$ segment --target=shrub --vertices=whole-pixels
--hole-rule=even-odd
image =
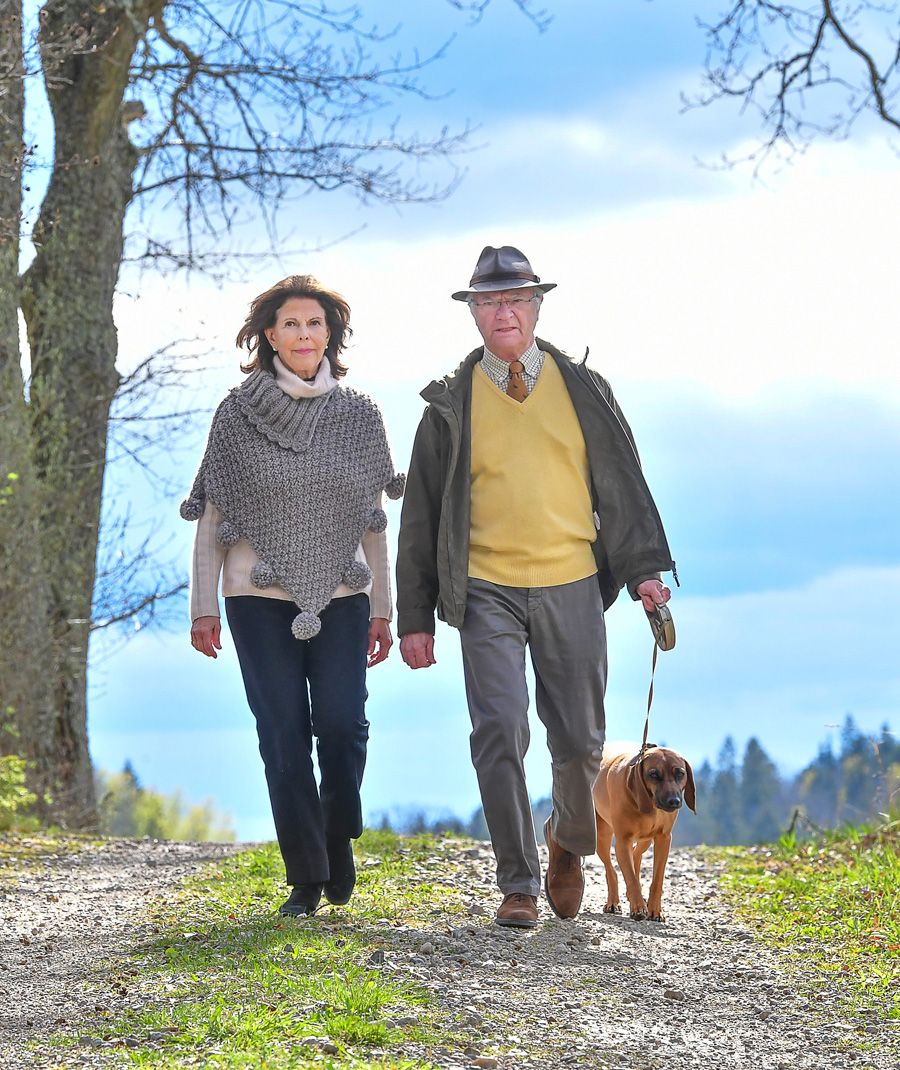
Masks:
[[[26,787],[26,761],[15,755],[0,756],[0,830],[7,830],[17,825],[21,820],[21,813],[37,801],[37,796]]]

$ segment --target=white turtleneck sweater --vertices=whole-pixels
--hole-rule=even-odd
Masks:
[[[208,500],[203,515],[197,525],[193,550],[190,607],[191,621],[203,616],[220,616],[218,592],[220,576],[223,597],[242,596],[267,597],[291,601],[291,596],[278,584],[262,591],[250,582],[250,571],[259,559],[247,542],[242,538],[231,548],[223,547],[215,537],[224,517]],[[386,534],[366,531],[356,553],[356,560],[368,565],[373,574],[373,581],[365,590],[370,599],[370,617],[391,619],[393,610],[390,583],[390,570]],[[276,355],[274,361],[277,385],[293,398],[315,397],[326,393],[338,385],[330,370],[329,361],[323,357],[314,380],[308,382],[291,371]],[[331,597],[338,598],[360,593],[340,584]],[[384,508],[380,493],[373,504],[375,508]]]

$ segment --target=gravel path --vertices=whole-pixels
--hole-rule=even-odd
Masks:
[[[563,923],[541,902],[542,924],[537,930],[505,930],[490,923],[497,899],[490,849],[447,840],[416,873],[428,881],[448,880],[465,889],[470,912],[462,925],[458,915],[437,913],[427,930],[392,926],[386,949],[373,955],[372,967],[429,987],[452,1026],[470,1038],[464,1046],[427,1051],[411,1040],[390,1049],[393,1057],[431,1058],[438,1067],[565,1068],[701,1068],[716,1070],[790,1070],[829,1067],[900,1070],[900,1042],[895,1028],[874,1014],[850,1019],[833,1009],[842,1005],[828,981],[815,984],[813,1000],[798,991],[782,957],[732,920],[718,893],[716,866],[691,849],[675,850],[669,862],[664,924],[641,923],[601,913],[605,885],[598,859],[588,860],[588,890],[580,917]],[[156,894],[180,883],[197,865],[238,850],[234,845],[111,841],[100,849],[44,857],[42,871],[25,873],[14,885],[0,883],[0,1068],[18,1070],[55,1065],[49,1051],[22,1050],[22,1041],[49,1034],[56,1026],[74,1025],[96,1006],[91,979],[104,960],[139,941],[149,928],[145,906],[148,887]]]
[[[702,851],[674,849],[669,860],[664,898],[665,923],[632,922],[629,918],[602,914],[606,883],[599,858],[587,860],[587,889],[582,910],[576,920],[558,921],[543,900],[538,930],[508,930],[489,923],[499,898],[493,886],[493,857],[489,849],[468,848],[457,852],[457,878],[487,894],[473,898],[471,924],[436,930],[423,942],[421,932],[398,933],[396,952],[387,956],[384,968],[411,975],[432,989],[440,1002],[453,1009],[472,1037],[466,1059],[457,1052],[438,1053],[437,1065],[447,1068],[470,1065],[566,1070],[570,1068],[703,1068],[707,1070],[790,1070],[831,1067],[900,1070],[900,1035],[877,1015],[848,1018],[835,1011],[841,1002],[828,983],[815,984],[813,1000],[798,991],[784,957],[735,922],[719,896],[718,864],[704,861]],[[513,1046],[495,1061],[493,1052]],[[410,1044],[409,1055],[422,1054]]]

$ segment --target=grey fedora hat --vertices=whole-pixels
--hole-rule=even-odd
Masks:
[[[488,246],[482,250],[469,284],[469,288],[451,294],[453,300],[466,301],[472,294],[501,291],[510,289],[532,287],[540,290],[545,293],[556,287],[557,283],[541,283],[540,279],[533,271],[531,264],[521,251],[512,246],[504,246],[497,248]]]

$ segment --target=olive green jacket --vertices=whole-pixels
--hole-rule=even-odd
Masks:
[[[434,614],[457,629],[464,621],[467,591],[470,526],[471,410],[472,372],[484,352],[482,346],[470,353],[454,373],[430,384],[420,394],[428,403],[415,437],[402,510],[397,562],[398,634],[435,633]],[[558,362],[585,439],[591,478],[591,493],[598,534],[593,546],[604,609],[611,605],[624,585],[633,592],[642,581],[675,568],[656,506],[643,476],[632,434],[605,378],[539,338],[538,347]]]

